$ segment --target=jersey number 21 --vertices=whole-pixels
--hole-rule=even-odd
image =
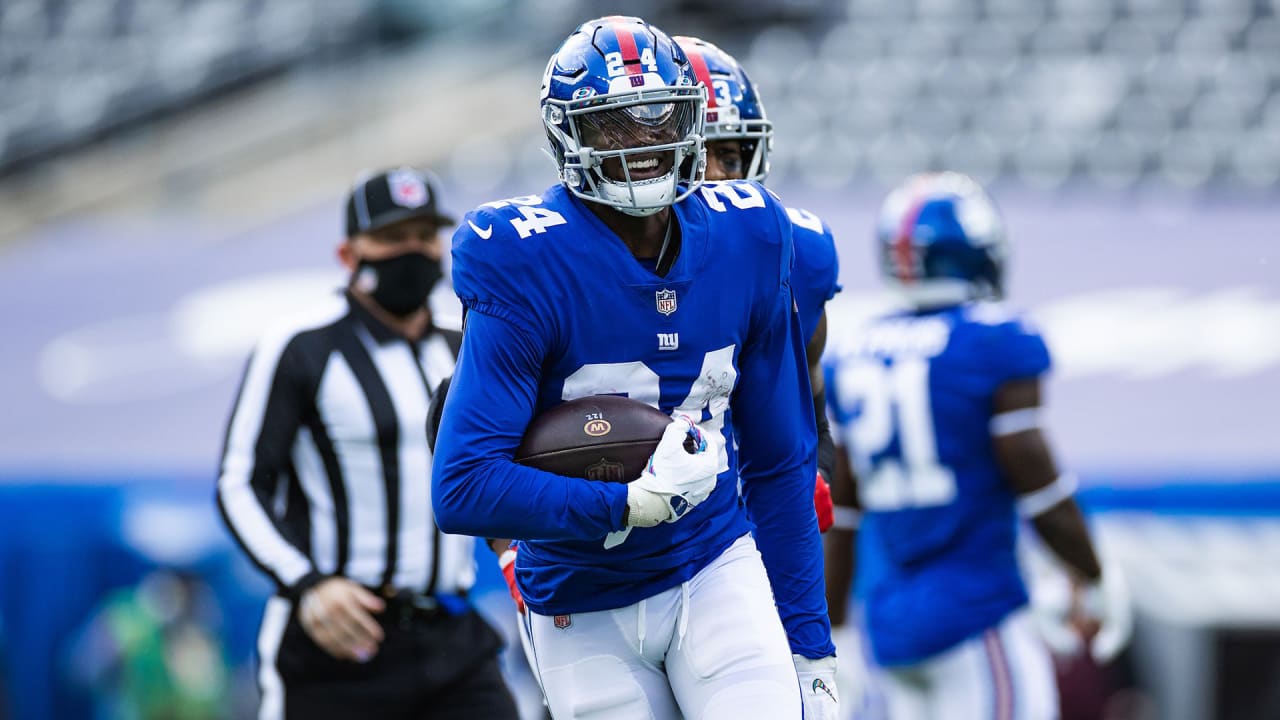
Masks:
[[[866,510],[888,511],[944,505],[956,497],[956,481],[952,470],[939,462],[930,400],[928,359],[916,357],[899,357],[889,366],[878,359],[868,358],[842,364],[836,377],[840,408],[860,410],[849,424],[846,441],[855,459],[859,477],[859,497]]]

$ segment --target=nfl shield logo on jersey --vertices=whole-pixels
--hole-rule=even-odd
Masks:
[[[553,624],[556,628],[561,630],[569,628],[571,625],[571,616],[566,614],[561,615],[555,615],[553,618]]]
[[[671,315],[676,311],[677,307],[676,292],[672,290],[664,289],[655,292],[657,311],[664,315]]]
[[[423,180],[413,172],[405,170],[400,170],[388,174],[387,180],[392,200],[397,204],[403,207],[410,208],[420,207],[428,201],[428,191]]]

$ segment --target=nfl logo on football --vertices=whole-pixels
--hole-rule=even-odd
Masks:
[[[606,459],[601,459],[600,461],[586,468],[586,479],[607,482],[624,482],[624,466],[622,463],[612,462]]]
[[[657,311],[664,315],[668,316],[674,313],[677,308],[676,291],[665,289],[656,291],[656,303]]]

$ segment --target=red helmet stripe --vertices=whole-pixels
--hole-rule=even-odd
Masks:
[[[698,82],[705,86],[707,90],[707,110],[718,107],[714,90],[711,82],[709,70],[704,57],[700,50],[687,50],[686,54],[689,59]]]
[[[629,75],[640,74],[642,70],[639,60],[639,54],[634,36],[626,24],[616,23],[613,27],[623,59],[623,65]]]
[[[906,283],[916,281],[914,255],[912,248],[912,235],[922,209],[928,199],[927,195],[922,193],[913,199],[907,211],[903,216],[894,244],[894,251],[899,269],[899,279]]]

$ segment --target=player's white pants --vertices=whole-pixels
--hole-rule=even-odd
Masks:
[[[696,720],[739,720],[758,718],[801,720],[801,700],[790,649],[776,610],[764,566],[753,539],[745,535],[688,582],[633,605],[613,610],[569,615],[567,620],[528,612],[524,618],[526,648],[555,720]]]
[[[917,665],[872,669],[875,692],[881,696],[888,720],[931,720],[939,718],[963,718],[967,720],[1052,720],[1058,717],[1058,698],[1051,657],[1038,635],[1029,611],[1024,608],[1012,614],[997,626]]]

